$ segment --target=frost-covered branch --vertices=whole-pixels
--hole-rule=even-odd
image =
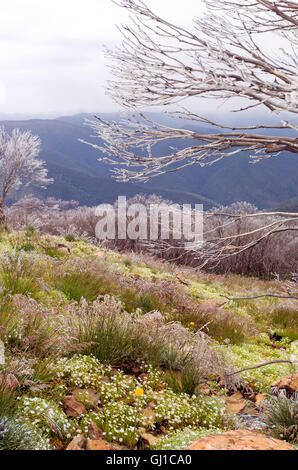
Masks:
[[[108,122],[98,118],[91,125],[104,144],[97,147],[106,154],[103,160],[115,167],[115,177],[120,180],[144,181],[166,172],[173,171],[195,164],[205,165],[244,151],[252,152],[256,161],[284,152],[298,153],[297,124],[296,116],[298,108],[297,45],[298,4],[290,1],[244,0],[205,0],[207,11],[205,16],[195,19],[192,28],[186,29],[170,22],[156,14],[141,0],[114,0],[116,4],[129,10],[133,15],[130,24],[120,26],[124,41],[121,46],[106,53],[112,62],[112,71],[115,79],[108,83],[107,91],[117,103],[135,115],[120,122]],[[251,108],[264,107],[276,116],[286,112],[286,120],[280,116],[280,125],[274,126],[260,123],[241,128],[230,128],[224,123],[216,123],[203,116],[190,112],[185,107],[177,109],[179,117],[216,126],[214,132],[205,133],[179,128],[172,128],[151,122],[140,111],[143,107],[177,105],[190,98],[218,100],[235,104],[235,98],[240,104],[234,111],[244,111]],[[169,140],[194,139],[198,144],[188,144],[181,150],[171,149],[165,157],[154,154],[154,144]],[[254,129],[280,128],[279,135],[265,135],[250,132]],[[271,41],[273,50],[266,46],[266,41],[276,35],[280,41]]]
[[[54,180],[47,178],[47,170],[44,166],[44,161],[37,159],[40,151],[41,142],[38,136],[34,136],[28,131],[22,132],[18,129],[14,129],[10,136],[5,130],[3,126],[0,129],[0,220],[3,220],[4,215],[3,210],[6,197],[11,191],[34,184],[44,187]]]

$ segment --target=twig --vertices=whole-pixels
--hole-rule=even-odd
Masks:
[[[219,295],[224,298],[225,298],[229,301],[246,300],[250,300],[267,297],[281,298],[284,299],[294,299],[298,300],[298,297],[293,295],[288,295],[270,294],[264,294],[255,296],[247,297],[228,297],[224,295]]]
[[[182,284],[186,286],[189,286],[189,283],[181,279],[177,273],[176,275],[176,279]]]
[[[227,374],[227,376],[230,376],[238,374],[244,371],[249,370],[255,369],[266,366],[271,364],[280,363],[289,363],[291,364],[298,363],[298,361],[296,360],[290,361],[292,360],[273,360],[275,361],[271,361],[260,364],[256,366],[253,366],[241,369],[241,370]]]

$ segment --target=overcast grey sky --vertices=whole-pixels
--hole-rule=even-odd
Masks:
[[[127,12],[113,4],[111,0],[0,0],[0,113],[57,114],[97,111],[109,111],[117,109],[104,93],[104,84],[108,76],[107,62],[103,55],[103,44],[120,44],[121,37],[115,26],[128,18]],[[147,0],[150,7],[159,13],[176,22],[186,25],[190,23],[192,18],[198,16],[201,12],[200,0]]]

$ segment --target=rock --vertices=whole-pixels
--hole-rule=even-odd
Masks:
[[[82,403],[88,408],[97,409],[100,396],[100,394],[94,390],[92,389],[75,389],[72,393],[72,394],[77,401]]]
[[[153,402],[148,403],[148,407],[154,410],[156,407],[156,406],[155,402],[151,401]]]
[[[106,376],[98,376],[98,381],[104,382],[106,383],[110,383],[110,378]],[[117,372],[118,374],[118,370],[116,370]]]
[[[281,440],[269,437],[257,432],[245,430],[235,430],[233,431],[229,431],[223,434],[215,434],[200,438],[190,445],[186,450],[295,450],[295,447]]]
[[[131,366],[131,373],[135,375],[139,375],[141,373],[141,369],[140,366],[136,365],[135,364],[132,368]]]
[[[0,385],[2,385],[4,389],[5,390],[9,389],[12,391],[16,390],[20,385],[20,383],[16,377],[15,376],[15,375],[8,373],[10,374],[4,375],[5,374],[0,374]]]
[[[235,413],[239,413],[245,409],[246,403],[244,399],[243,400],[243,395],[239,392],[238,392],[225,399],[226,403],[226,409],[228,412]]]
[[[157,441],[157,438],[151,434],[146,432],[141,435],[139,442],[139,447],[143,448],[148,450],[151,446],[154,446]]]
[[[233,394],[226,398],[226,401],[233,401],[242,400],[244,398],[242,394],[239,392],[237,392]]]
[[[131,450],[129,451],[133,450],[129,447],[122,445],[121,445],[117,443],[110,443],[110,450]]]
[[[142,410],[142,415],[146,417],[150,420],[151,423],[155,423],[156,421],[156,414],[154,410],[149,406],[148,406]]]
[[[267,394],[265,393],[260,393],[256,395],[255,399],[255,403],[257,407],[260,407]]]
[[[81,403],[75,400],[76,399],[72,396],[65,396],[62,402],[64,410],[67,415],[71,417],[77,417],[79,416],[87,413],[86,407]]]
[[[82,435],[75,437],[68,445],[66,448],[66,450],[84,450],[86,446],[86,440],[84,436]]]
[[[104,438],[103,437],[103,433],[102,429],[99,428],[96,423],[92,421],[89,425],[88,428],[88,438],[92,440],[96,440]]]
[[[273,383],[272,383],[271,387],[276,389],[279,391],[285,391],[287,395],[293,395],[298,389],[298,372],[297,372],[293,374],[285,377]]]
[[[246,405],[247,404],[243,401],[244,402],[239,401],[230,403],[227,404],[226,409],[228,412],[237,414],[243,411]]]
[[[212,394],[211,390],[208,385],[202,385],[204,386],[198,385],[195,390],[195,395],[198,395],[203,394],[208,396]]]
[[[88,439],[87,443],[86,450],[111,450],[111,447],[109,443],[102,439]]]
[[[167,432],[167,429],[162,425],[159,426],[159,431],[164,434],[168,433]]]
[[[251,409],[248,409],[244,412],[248,415],[256,416],[259,415],[259,411],[258,410],[254,408],[249,408]]]

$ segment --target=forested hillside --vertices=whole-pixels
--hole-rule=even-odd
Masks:
[[[119,194],[130,197],[139,193],[151,194],[156,193],[177,203],[203,203],[207,209],[216,204],[230,204],[236,201],[245,200],[254,204],[260,208],[269,208],[278,206],[284,202],[297,196],[298,178],[298,160],[289,153],[254,165],[249,162],[249,157],[247,153],[231,157],[213,166],[202,168],[196,165],[175,173],[166,174],[144,184],[118,183],[110,179],[111,167],[96,160],[102,154],[91,147],[83,144],[78,139],[99,143],[98,139],[91,138],[92,129],[84,124],[85,119],[93,117],[85,114],[55,119],[40,119],[16,121],[4,121],[0,123],[9,131],[16,127],[22,130],[31,130],[33,134],[39,135],[42,141],[41,158],[45,160],[50,176],[56,181],[48,187],[47,195],[67,200],[74,199],[85,205],[93,205],[104,202],[113,202]],[[165,155],[170,145],[183,147],[184,143],[171,141],[166,145],[159,145],[153,150],[159,155]],[[107,114],[104,118],[119,120],[120,114]],[[159,120],[168,124],[169,118],[158,114]],[[38,195],[42,197],[42,191],[38,191]]]

